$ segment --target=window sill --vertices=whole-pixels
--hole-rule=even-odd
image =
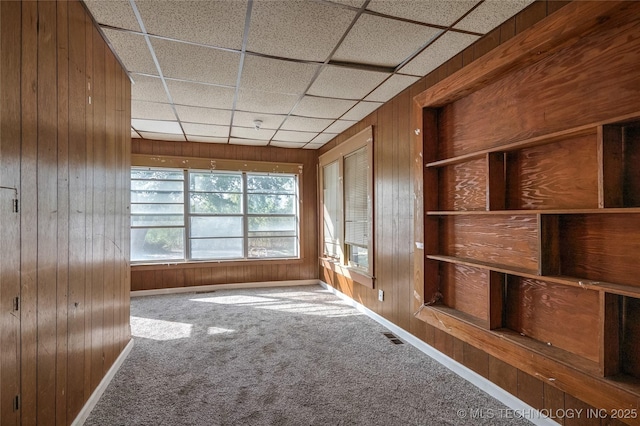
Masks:
[[[241,266],[251,267],[249,266],[256,266],[278,264],[296,264],[303,263],[303,258],[275,258],[271,259],[231,260],[183,261],[148,263],[139,263],[131,264],[131,272],[139,271],[177,269],[205,268],[218,267]]]
[[[326,269],[328,269],[366,287],[373,289],[374,285],[375,277],[374,277],[363,271],[355,268],[342,265],[330,258],[320,258],[320,265]]]

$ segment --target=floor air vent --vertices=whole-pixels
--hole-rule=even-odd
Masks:
[[[397,345],[399,344],[403,344],[403,342],[396,336],[392,333],[388,332],[384,332],[383,335],[388,338],[391,342]]]

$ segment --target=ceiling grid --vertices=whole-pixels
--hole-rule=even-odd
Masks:
[[[176,0],[84,0],[86,5],[132,79],[132,136],[164,140],[317,149],[365,117],[383,104],[530,4],[532,0]]]

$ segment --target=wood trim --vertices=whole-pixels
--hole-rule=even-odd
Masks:
[[[303,258],[292,259],[284,258],[284,259],[238,260],[232,260],[226,261],[222,260],[218,261],[190,261],[171,263],[151,263],[131,264],[131,272],[155,270],[154,271],[178,269],[209,268],[236,266],[261,266],[277,264],[277,265],[286,264],[301,264],[305,262]]]
[[[349,279],[365,286],[372,289],[374,288],[374,284],[375,278],[357,270],[356,269],[347,267],[329,259],[325,258],[320,258],[320,266],[326,269],[328,269]]]
[[[562,8],[562,11],[551,15],[496,48],[414,98],[420,107],[440,107],[459,99],[490,84],[506,74],[516,71],[541,60],[574,43],[586,34],[597,29],[606,22],[611,11],[619,9],[624,2],[618,1],[596,2],[585,2],[575,1]]]
[[[303,165],[299,163],[252,161],[190,157],[185,157],[158,155],[132,154],[132,166],[185,169],[212,170],[277,173],[285,173],[302,175],[303,171]]]
[[[319,165],[322,166],[329,164],[338,159],[341,158],[373,141],[373,126],[369,126],[358,133],[346,141],[325,153],[319,156]]]

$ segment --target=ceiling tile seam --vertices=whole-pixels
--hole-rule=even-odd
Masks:
[[[248,40],[249,28],[250,28],[253,0],[248,0],[247,5],[247,9],[245,17],[245,24],[243,34],[243,38],[237,77],[236,84],[231,112],[230,123],[228,135],[228,143],[230,143],[231,136],[237,103],[239,95],[241,80],[244,64],[246,53],[246,48]]]
[[[440,33],[435,36],[424,45],[406,59],[400,64],[396,67],[396,71],[400,70],[404,66],[412,60],[419,55],[425,50],[432,44],[440,38],[445,35],[447,31],[452,31],[454,26],[465,18],[482,4],[486,0],[480,0],[471,8],[459,18],[455,21],[446,29]],[[480,37],[485,34],[479,34]]]
[[[426,23],[405,18],[389,15],[383,13],[367,10],[364,13],[368,15],[374,16],[397,21],[408,23],[425,27],[438,29],[443,30],[449,30],[466,34],[481,36],[485,34],[466,30],[451,28],[451,26],[447,26],[428,23]],[[475,5],[471,10],[476,8],[479,5]],[[460,19],[454,22],[457,23],[461,20]],[[463,16],[467,16],[468,12],[463,15]]]
[[[317,69],[306,88],[294,104],[285,118],[276,131],[279,131],[288,118],[306,95],[308,97],[307,93],[322,71],[331,60],[336,51],[337,51],[364,11],[370,2],[372,0],[365,0],[354,17],[350,24],[345,31],[325,60]],[[272,144],[270,140],[268,145]],[[332,122],[327,128],[334,123]],[[323,133],[321,131],[318,136]]]
[[[131,6],[141,29],[144,34],[145,41],[147,45],[155,65],[157,69],[171,108],[177,120],[182,132],[182,136],[187,140],[186,135],[173,101],[173,99],[170,93],[158,60],[148,35],[147,35],[145,27],[140,13],[134,0],[128,0]]]

